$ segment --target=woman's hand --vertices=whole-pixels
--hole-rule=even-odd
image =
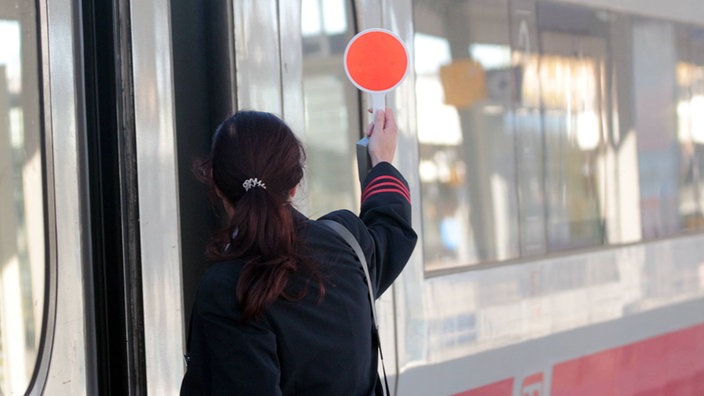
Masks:
[[[368,149],[372,166],[376,166],[379,162],[392,162],[394,157],[397,143],[397,137],[398,131],[392,108],[387,108],[384,110],[376,110],[374,122],[370,125],[367,134],[369,140]]]

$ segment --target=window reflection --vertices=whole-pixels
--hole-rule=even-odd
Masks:
[[[497,1],[467,0],[445,3],[416,0],[414,6],[417,125],[420,152],[419,173],[421,181],[424,249],[427,269],[431,270],[561,251],[675,235],[683,230],[701,229],[704,225],[704,78],[704,29],[682,26],[671,22],[639,18],[572,5],[542,2],[529,6]]]
[[[303,70],[305,125],[304,143],[308,154],[306,180],[309,214],[314,217],[339,208],[355,210],[359,204],[355,198],[359,189],[356,169],[355,142],[361,137],[360,113],[357,89],[348,80],[343,67],[344,51],[348,42],[355,35],[350,2],[342,0],[303,0],[302,5]]]
[[[44,300],[44,225],[42,179],[42,159],[40,149],[37,64],[35,43],[36,39],[35,15],[31,3],[16,11],[14,3],[8,8],[0,4],[1,15],[22,15],[16,19],[0,19],[0,111],[0,219],[0,317],[0,394],[24,394],[34,369],[39,341]]]
[[[604,222],[601,211],[603,191],[604,152],[601,148],[604,122],[602,117],[605,112],[601,107],[605,100],[603,91],[604,65],[606,44],[603,38],[549,32],[542,34],[542,49],[540,81],[544,112],[547,218],[548,249],[552,251],[598,245],[604,242]]]
[[[640,185],[640,203],[643,237],[647,239],[665,237],[679,232],[678,193],[679,158],[676,131],[676,64],[675,31],[672,23],[649,20],[636,20],[633,24],[633,67],[634,85],[633,100],[635,107],[635,124],[638,152],[638,166]]]
[[[482,2],[472,1],[455,2],[440,6],[433,2],[415,1],[414,6],[415,34],[414,41],[418,135],[420,150],[419,172],[421,181],[424,249],[427,269],[437,269],[516,257],[518,253],[513,122],[511,114],[511,99],[514,95],[515,69],[512,65],[509,47],[507,1]]]
[[[677,135],[680,148],[679,187],[679,201],[678,205],[682,229],[689,230],[704,227],[704,29],[682,28],[678,35],[679,61],[677,65]]]

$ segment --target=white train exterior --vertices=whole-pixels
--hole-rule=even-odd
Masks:
[[[401,132],[396,164],[409,179],[419,243],[405,271],[378,303],[386,365],[394,395],[532,396],[581,395],[703,395],[704,389],[704,9],[698,0],[643,1],[633,0],[321,0],[138,1],[0,0],[0,313],[0,395],[177,394],[184,371],[185,328],[195,286],[203,269],[202,248],[215,221],[204,191],[189,173],[192,158],[206,153],[212,129],[235,109],[257,109],[279,114],[299,133],[310,156],[303,190],[295,203],[312,218],[338,206],[356,210],[359,191],[353,146],[367,123],[367,99],[347,79],[341,60],[347,41],[361,29],[381,27],[395,32],[408,45],[412,66],[406,81],[386,97],[396,112]]]

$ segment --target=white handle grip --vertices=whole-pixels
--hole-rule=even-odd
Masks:
[[[376,113],[377,110],[385,110],[385,93],[370,93],[371,98],[371,102],[373,113]]]

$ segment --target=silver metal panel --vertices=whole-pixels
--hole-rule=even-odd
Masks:
[[[452,368],[452,373],[473,372],[467,357],[517,346],[532,340],[547,339],[546,343],[559,343],[555,335],[613,322],[627,324],[641,314],[662,308],[665,316],[670,308],[685,302],[695,302],[700,308],[704,293],[704,253],[700,247],[704,241],[704,234],[696,235],[553,258],[547,258],[517,265],[507,265],[426,279],[421,290],[413,289],[413,293],[404,293],[397,304],[402,307],[415,305],[416,293],[422,293],[424,304],[409,310],[417,316],[404,317],[400,314],[398,321],[406,321],[399,327],[409,333],[399,335],[399,351],[401,362],[399,389],[417,389],[418,368],[425,367],[430,375],[432,367],[466,365]],[[566,359],[595,352],[690,325],[704,323],[701,310],[697,307],[676,320],[649,323],[646,332],[628,332],[625,337],[618,332],[605,336],[599,332],[592,338],[581,336],[586,343],[577,350],[564,351]],[[456,375],[445,390],[435,388],[439,393],[446,394],[522,373],[541,370],[534,357],[516,355],[517,366],[493,365],[493,371],[483,371],[482,377]],[[542,350],[562,350],[555,347],[546,347]]]
[[[598,8],[609,10],[626,12],[629,14],[639,15],[661,19],[666,19],[695,24],[704,25],[704,9],[701,0],[674,0],[670,1],[650,0],[556,0],[559,2],[571,3],[583,6]]]
[[[82,56],[78,45],[81,40],[75,17],[78,13],[76,3],[68,0],[46,1],[42,8],[46,10],[46,36],[48,48],[43,52],[46,56],[42,66],[46,92],[44,107],[47,133],[52,143],[48,148],[52,159],[47,166],[54,182],[49,188],[49,196],[54,196],[55,231],[56,239],[49,244],[55,244],[56,260],[51,262],[58,277],[58,290],[54,284],[50,289],[56,295],[49,295],[49,299],[55,298],[56,310],[55,318],[49,318],[48,324],[56,323],[46,331],[52,333],[54,342],[47,345],[53,358],[49,363],[49,356],[43,353],[42,370],[48,370],[48,378],[44,388],[40,383],[30,390],[30,394],[65,395],[96,394],[94,365],[88,363],[95,360],[93,338],[86,330],[89,321],[85,314],[87,310],[83,294],[88,286],[83,279],[90,279],[90,275],[84,273],[85,257],[89,248],[85,243],[82,230],[82,207],[86,204],[80,188],[81,148],[81,131],[84,125],[81,110],[82,97],[80,67],[74,62]]]
[[[382,4],[385,0],[356,0],[355,4],[358,32],[368,28],[383,28],[383,15]]]
[[[134,73],[135,111],[141,249],[145,336],[145,353],[148,393],[155,395],[177,394],[184,371],[183,354],[184,350],[183,305],[178,206],[177,170],[174,123],[174,109],[169,0],[156,0],[148,2],[131,2],[132,49]]]
[[[270,112],[281,115],[283,111],[282,104],[282,91],[280,61],[280,51],[278,25],[277,1],[238,0],[233,2],[234,12],[235,57],[237,76],[237,101],[239,109],[250,109]],[[288,7],[281,5],[284,9]]]
[[[513,345],[507,348],[499,348],[486,352],[469,355],[462,358],[436,364],[411,368],[402,375],[399,395],[441,395],[460,394],[465,391],[508,379],[515,379],[517,383],[526,374],[543,373],[550,375],[555,366],[561,363],[610,349],[639,342],[654,337],[699,325],[704,321],[704,299],[698,299],[663,309],[655,310],[619,320],[559,333],[551,337],[541,338]],[[646,359],[636,359],[635,365],[651,363]],[[668,362],[663,358],[663,366],[667,366]],[[546,378],[546,383],[550,384],[550,380]],[[515,395],[528,393],[512,393]]]
[[[384,0],[356,0],[355,4],[357,28],[357,32],[371,28],[389,28],[384,24],[385,22],[383,16],[388,10],[383,10]],[[371,96],[366,93],[363,97],[363,108],[371,108]],[[372,121],[373,117],[370,113],[368,116],[368,121]],[[388,98],[391,95],[387,95],[387,104],[389,103]]]
[[[704,252],[698,248],[704,241],[704,235],[693,236],[564,257],[428,279],[424,291],[428,307],[424,333],[430,347],[425,352],[417,351],[417,360],[403,369],[401,376],[401,389],[423,390],[417,387],[419,378],[431,379],[436,367],[444,367],[454,373],[453,378],[445,389],[435,388],[440,394],[449,394],[516,375],[543,370],[543,366],[623,345],[704,322],[702,306],[704,295],[704,277],[691,274],[701,274]],[[586,276],[596,278],[614,270],[617,276],[611,281],[580,287],[566,287],[559,291],[558,279],[570,279],[572,283]],[[483,364],[495,359],[501,364],[494,364],[490,370],[475,371],[471,358],[482,353],[492,354]],[[539,339],[540,351],[551,351],[549,355],[526,351],[524,356],[520,351],[533,344]],[[506,348],[510,348],[513,364],[497,358]],[[647,325],[643,325],[642,314],[659,312],[657,320],[646,320]],[[563,334],[580,334],[570,337],[575,347],[566,349]],[[631,329],[626,331],[596,331],[600,326]],[[681,302],[687,309],[680,314],[677,307]],[[474,372],[472,376],[456,375],[461,372]],[[652,272],[660,274],[656,279]]]
[[[383,24],[385,22],[383,17],[385,10],[383,10],[384,0],[353,0],[354,4],[356,26],[356,31],[360,32],[366,29],[373,28],[389,28]],[[363,108],[371,108],[371,96],[367,94],[362,94]],[[368,114],[367,121],[371,122],[373,119],[373,114]]]

